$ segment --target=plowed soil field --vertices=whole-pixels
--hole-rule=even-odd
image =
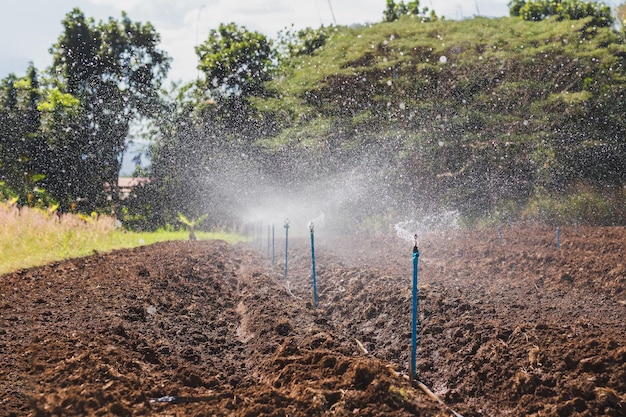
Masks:
[[[268,259],[267,248],[250,243],[233,246],[223,242],[169,242],[60,262],[0,276],[0,415],[9,416],[214,416],[611,416],[626,416],[626,230],[622,228],[562,228],[560,249],[556,249],[554,228],[522,226],[502,229],[502,241],[497,230],[455,231],[420,236],[417,381],[410,381],[412,244],[391,235],[338,237],[315,232],[316,275],[319,305],[313,306],[310,241],[307,235],[289,240],[289,277],[284,276],[284,240],[276,240],[276,265]]]

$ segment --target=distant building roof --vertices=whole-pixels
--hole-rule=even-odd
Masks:
[[[118,187],[121,199],[128,197],[133,187],[144,186],[152,181],[150,178],[142,177],[118,177]],[[108,182],[104,182],[105,191],[110,192],[111,190]]]
[[[144,186],[150,182],[150,178],[140,177],[120,177],[118,180],[118,187],[121,189],[129,189],[136,186]]]

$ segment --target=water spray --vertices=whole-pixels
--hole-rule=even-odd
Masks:
[[[321,222],[323,221],[325,217],[325,213],[323,211],[321,214],[310,222],[311,224]]]
[[[560,241],[560,230],[558,226],[556,229],[556,247],[559,251],[561,246]]]
[[[288,218],[284,220],[285,236],[285,262],[284,277],[286,281],[288,277],[288,234],[289,224],[289,220]]]
[[[414,237],[414,233],[419,233],[423,234],[435,232],[444,232],[453,229],[459,229],[460,227],[459,221],[460,215],[457,211],[447,211],[434,215],[422,216],[419,222],[414,220],[409,220],[400,222],[394,225],[397,236],[409,242],[412,242]]]
[[[312,221],[309,225],[310,233],[311,245],[312,267],[312,279],[313,293],[314,307],[318,307],[318,301],[316,281],[315,255],[314,248],[314,224]]]
[[[412,343],[411,358],[410,371],[412,380],[416,380],[416,363],[417,341],[418,304],[418,261],[420,253],[418,247],[417,233],[414,236],[414,245],[412,253],[413,269],[412,303]]]

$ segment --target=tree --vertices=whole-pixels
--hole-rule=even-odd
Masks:
[[[398,20],[402,16],[406,15],[416,17],[421,17],[423,21],[438,20],[436,15],[433,10],[429,15],[427,6],[420,10],[419,0],[412,0],[405,4],[403,0],[397,3],[393,0],[387,0],[386,4],[386,8],[383,14],[383,21],[388,22],[392,22]]]
[[[55,200],[60,203],[60,211],[65,211],[73,210],[77,201],[85,196],[83,189],[87,179],[81,156],[76,150],[82,147],[82,131],[80,127],[81,115],[80,101],[70,94],[61,92],[58,88],[50,88],[37,106],[42,113],[40,131],[42,136],[45,140],[45,145],[41,149],[41,161],[44,177],[42,181],[45,188]]]
[[[64,31],[50,51],[53,55],[52,73],[60,89],[78,99],[80,103],[79,119],[74,127],[75,141],[59,147],[67,154],[62,157],[78,165],[74,168],[82,183],[71,198],[83,200],[83,209],[89,211],[108,206],[107,198],[117,199],[117,181],[126,139],[130,125],[137,116],[149,116],[154,107],[161,105],[158,92],[169,68],[169,59],[165,53],[157,48],[160,37],[151,24],[133,23],[124,12],[120,21],[111,18],[106,22],[95,23],[93,19],[86,19],[80,9],[74,8],[63,21]],[[71,178],[61,176],[54,181],[69,182]],[[109,192],[105,192],[104,183],[110,184]]]
[[[37,107],[40,96],[40,89],[37,71],[31,63],[25,76],[19,79],[12,74],[4,80],[0,89],[0,123],[2,127],[0,135],[0,179],[19,196],[19,204],[36,204],[35,194],[40,194],[41,187],[37,183],[43,179],[43,163],[41,157],[45,152],[42,148],[43,143],[39,134],[40,113]]]
[[[613,23],[610,7],[601,2],[578,0],[540,0],[536,1],[518,0],[512,0],[509,4],[510,16],[519,16],[526,20],[539,21],[552,16],[557,16],[559,20],[575,20],[592,17],[592,25],[603,27],[610,27]]]
[[[263,84],[271,78],[275,53],[270,42],[265,35],[257,32],[250,32],[244,27],[239,27],[234,23],[220,24],[219,28],[211,31],[207,40],[196,48],[196,52],[199,58],[198,68],[205,73],[206,87],[215,96],[246,96],[262,94],[264,90]]]
[[[308,28],[302,29],[295,32],[288,30],[279,32],[278,46],[277,47],[280,58],[288,63],[294,57],[306,55],[311,55],[316,51],[324,46],[334,30],[334,27],[326,27],[322,26],[318,29]]]

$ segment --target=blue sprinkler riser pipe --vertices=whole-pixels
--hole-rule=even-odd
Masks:
[[[268,225],[267,228],[267,254],[268,260],[270,257],[270,242],[271,244],[270,227],[272,226]]]
[[[411,362],[410,367],[411,377],[414,381],[416,378],[416,366],[417,344],[418,307],[418,261],[420,253],[416,243],[413,249],[412,257],[413,263],[413,275],[412,298],[412,339]]]
[[[310,226],[311,251],[312,259],[312,281],[313,291],[314,307],[318,307],[318,301],[316,281],[315,255],[314,246],[314,230],[313,223],[311,223]]]

